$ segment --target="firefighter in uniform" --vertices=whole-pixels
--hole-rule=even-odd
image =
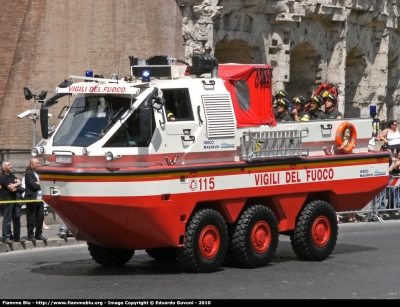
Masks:
[[[276,100],[276,104],[275,104],[273,109],[275,118],[278,116],[277,107],[277,103],[281,98],[285,98],[289,101],[288,93],[284,90],[280,90],[276,92],[273,98],[273,104]]]
[[[309,99],[310,105],[310,110],[304,115],[302,120],[306,121],[311,120],[319,120],[326,119],[326,115],[325,114],[320,108],[322,104],[323,100],[319,95],[317,95]]]
[[[277,115],[275,116],[276,122],[286,122],[293,121],[292,117],[287,113],[289,105],[289,100],[285,98],[282,98],[278,100],[276,104],[277,105],[276,109],[277,111]]]
[[[341,119],[342,117],[342,113],[335,109],[335,107],[337,103],[337,98],[332,94],[326,91],[324,93],[323,91],[322,97],[325,103],[325,114],[328,120],[329,119]]]
[[[166,113],[167,113],[167,117],[168,121],[175,121],[176,119],[174,113],[169,110],[167,110]]]
[[[294,108],[290,115],[294,121],[301,121],[303,117],[306,112],[304,110],[305,102],[305,98],[302,96],[297,96],[293,98],[292,103]]]

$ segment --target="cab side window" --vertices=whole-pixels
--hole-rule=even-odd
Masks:
[[[165,113],[167,117],[168,115],[168,120],[171,121],[171,117],[175,119],[172,121],[193,121],[194,117],[189,94],[188,89],[162,89],[163,97],[166,101],[165,106]]]

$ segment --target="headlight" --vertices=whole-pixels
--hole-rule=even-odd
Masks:
[[[37,157],[38,155],[38,149],[37,148],[33,148],[31,151],[31,155],[34,157]]]
[[[108,152],[104,155],[106,156],[106,160],[108,161],[112,161],[114,158],[112,152]]]

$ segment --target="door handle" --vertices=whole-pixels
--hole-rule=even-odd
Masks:
[[[189,136],[181,136],[182,141],[186,142],[190,141],[194,142],[195,140],[195,136],[187,135]],[[188,139],[185,138],[188,137]]]

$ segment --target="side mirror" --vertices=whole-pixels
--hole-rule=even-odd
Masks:
[[[40,123],[42,135],[43,140],[48,138],[48,109],[46,108],[41,108],[40,111]]]
[[[152,137],[152,130],[153,132],[152,125],[152,108],[151,108],[147,106],[144,106],[140,108],[140,140],[143,141],[150,142]]]
[[[164,98],[159,97],[155,97],[152,101],[152,108],[158,111],[161,110],[164,105],[166,101]]]
[[[24,92],[24,95],[26,100],[30,100],[34,97],[33,96],[30,90],[26,87],[23,88]]]

